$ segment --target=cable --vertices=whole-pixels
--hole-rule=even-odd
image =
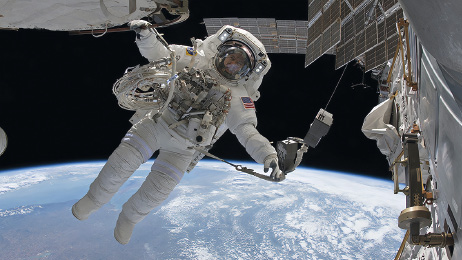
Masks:
[[[325,108],[326,111],[327,109],[327,108],[332,98],[335,93],[340,82],[345,72],[348,65],[349,64],[346,64],[341,76],[331,96]]]
[[[105,26],[105,30],[102,34],[96,35],[95,36],[94,31],[93,26],[91,32],[91,33],[93,37],[98,38],[104,36],[108,31],[108,24],[107,22]]]
[[[408,240],[410,233],[410,232],[408,229],[403,240],[400,247],[394,260],[399,260],[401,257],[402,253],[404,250],[405,244],[406,246],[406,241]]]

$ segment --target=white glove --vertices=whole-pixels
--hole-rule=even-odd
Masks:
[[[130,30],[132,30],[136,32],[138,34],[143,30],[148,29],[148,25],[149,26],[152,24],[148,22],[143,20],[133,20],[128,23],[128,25],[130,28]]]
[[[285,174],[279,169],[278,164],[278,160],[276,155],[275,154],[271,154],[266,157],[264,161],[264,171],[265,173],[268,172],[269,168],[272,168],[272,173],[271,171],[270,177],[275,180],[281,181],[285,179]]]

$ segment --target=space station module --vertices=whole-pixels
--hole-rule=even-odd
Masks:
[[[3,129],[0,126],[0,157],[5,151],[7,146],[8,140],[7,136]]]

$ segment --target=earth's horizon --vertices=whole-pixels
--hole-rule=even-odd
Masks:
[[[130,243],[124,246],[117,243],[113,237],[113,229],[122,205],[137,190],[152,166],[152,160],[142,166],[122,187],[110,202],[85,221],[78,221],[72,215],[70,207],[87,192],[90,184],[106,161],[76,162],[0,171],[0,259],[200,259],[389,259],[395,256],[405,232],[397,227],[397,219],[405,204],[404,195],[393,195],[393,182],[368,176],[300,167],[287,175],[287,179],[279,183],[268,182],[243,173],[236,172],[232,166],[216,161],[202,160],[191,173],[187,174],[165,202],[153,211],[136,226]],[[234,162],[261,172],[263,166],[249,162]]]

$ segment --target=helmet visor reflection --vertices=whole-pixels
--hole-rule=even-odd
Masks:
[[[245,76],[251,69],[251,59],[246,51],[238,47],[234,46],[223,46],[223,47],[216,57],[215,64],[218,72],[226,78],[232,80],[237,80]]]

